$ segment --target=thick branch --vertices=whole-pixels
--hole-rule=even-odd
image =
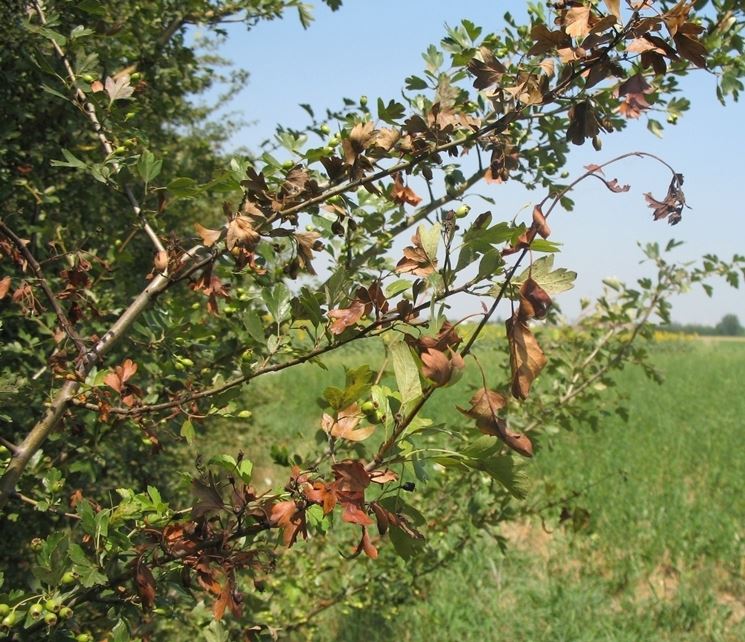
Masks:
[[[48,436],[56,427],[75,396],[78,392],[82,382],[97,362],[102,357],[125,336],[132,324],[149,305],[157,295],[164,291],[170,283],[170,279],[163,274],[158,274],[133,301],[98,342],[85,353],[76,371],[74,380],[67,380],[57,392],[44,416],[30,431],[17,447],[0,481],[0,510],[3,508],[15,490],[16,484],[31,458],[41,447]],[[181,260],[184,265],[195,256],[202,247],[200,244],[184,254]]]

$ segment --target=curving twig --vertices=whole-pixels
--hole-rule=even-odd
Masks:
[[[58,299],[52,291],[40,265],[22,239],[0,219],[0,232],[10,240],[23,255],[31,268],[39,284],[46,296],[59,321],[60,325],[69,338],[72,340],[81,356],[86,352],[86,345],[77,333],[65,312],[60,305]]]

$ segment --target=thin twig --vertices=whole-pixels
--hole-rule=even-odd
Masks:
[[[0,221],[0,230],[17,248],[24,256],[32,270],[40,286],[44,292],[63,330],[76,346],[78,353],[82,356],[87,349],[85,343],[77,333],[69,319],[59,303],[58,299],[52,291],[40,265],[21,238],[16,235],[1,219]]]

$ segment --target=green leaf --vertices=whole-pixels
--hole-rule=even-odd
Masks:
[[[441,228],[440,224],[435,224],[429,227],[422,225],[418,226],[418,231],[422,247],[429,258],[433,261],[437,258],[437,251],[441,236]]]
[[[96,585],[103,584],[107,581],[107,577],[99,572],[97,565],[87,557],[83,549],[78,544],[70,543],[68,552],[70,560],[73,564],[74,571],[78,573],[81,586],[85,588],[89,588]]]
[[[195,430],[193,424],[191,420],[187,418],[181,426],[180,431],[180,436],[185,439],[188,445],[191,446],[193,443],[195,436]]]
[[[422,391],[418,368],[408,345],[402,341],[397,341],[389,346],[390,353],[398,389],[401,395],[401,401],[403,405],[421,396]]]
[[[390,284],[386,287],[385,292],[387,298],[392,298],[399,294],[408,290],[411,288],[412,284],[411,282],[403,279],[398,279]]]
[[[51,160],[51,165],[57,167],[69,167],[79,169],[87,169],[87,164],[72,154],[69,150],[62,148],[61,151],[66,161]]]
[[[405,115],[406,111],[404,105],[393,100],[390,100],[387,106],[382,99],[378,97],[377,104],[378,118],[390,124],[394,124]]]
[[[555,294],[566,291],[572,288],[577,277],[577,273],[560,267],[553,271],[554,258],[553,254],[540,258],[533,262],[532,266],[524,270],[513,282],[516,286],[524,283],[530,276],[535,281],[549,294]]]
[[[649,118],[647,122],[647,127],[649,131],[657,137],[662,138],[663,128],[662,124],[658,121],[654,119]]]
[[[255,310],[248,310],[243,314],[242,319],[243,323],[250,336],[256,341],[262,344],[266,342],[264,326],[258,314]]]
[[[172,199],[185,199],[192,198],[199,194],[201,190],[198,184],[194,179],[186,177],[177,177],[168,183],[167,190]]]
[[[494,479],[499,482],[517,499],[522,499],[526,496],[525,483],[525,476],[515,468],[514,462],[511,456],[507,455],[490,457],[478,461],[473,467],[486,473]]]
[[[531,242],[530,249],[535,252],[555,253],[561,251],[561,244],[538,238]]]
[[[141,155],[136,165],[138,173],[145,183],[149,183],[160,174],[163,162],[162,159],[156,159],[155,155],[149,151],[145,151]]]
[[[116,625],[112,628],[111,633],[110,642],[129,642],[131,639],[125,620],[119,620]]]
[[[426,81],[418,76],[413,75],[405,78],[405,86],[407,90],[423,90],[428,88],[428,85]]]

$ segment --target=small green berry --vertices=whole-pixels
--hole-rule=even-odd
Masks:
[[[13,627],[17,622],[17,616],[15,611],[11,611],[10,613],[3,618],[0,624],[3,628],[9,629]]]
[[[361,406],[361,408],[362,412],[366,414],[374,412],[376,408],[374,403],[371,401],[365,401]]]
[[[322,133],[326,135],[330,134],[330,128],[328,124],[324,123],[319,128],[321,132]]]
[[[44,611],[44,607],[41,604],[37,603],[30,606],[28,612],[32,619],[37,620],[41,617]]]
[[[44,617],[44,621],[48,626],[52,626],[56,625],[58,621],[58,617],[55,613],[49,612],[47,612]]]
[[[9,614],[11,611],[10,605],[3,603],[1,604],[0,605],[0,618],[2,618]]]
[[[61,584],[66,585],[72,584],[76,582],[76,577],[75,573],[71,571],[66,571],[62,576],[60,580]]]
[[[368,98],[365,94],[360,97],[359,104],[363,107],[367,106],[368,102]]]
[[[57,613],[60,609],[62,605],[60,601],[54,598],[51,598],[45,601],[44,607],[47,611]]]
[[[455,210],[455,214],[457,218],[462,218],[466,216],[467,216],[470,211],[470,206],[463,204]]]
[[[65,606],[60,609],[59,613],[59,617],[63,619],[70,619],[73,615],[73,610],[69,607]]]
[[[76,642],[92,642],[93,639],[90,633],[80,633],[75,638]]]

